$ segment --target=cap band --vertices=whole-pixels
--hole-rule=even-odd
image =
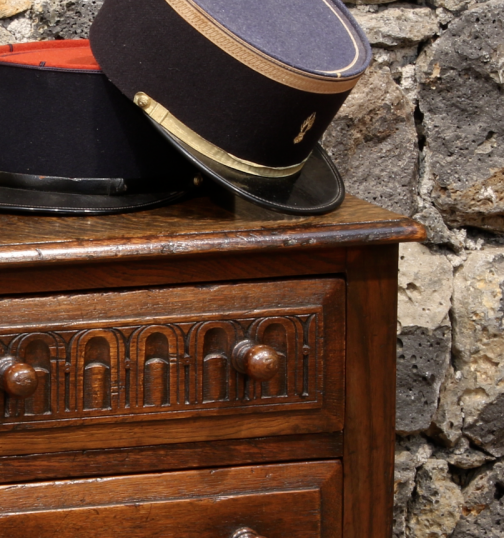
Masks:
[[[230,154],[203,138],[172,115],[167,109],[143,92],[138,92],[134,98],[134,103],[142,109],[146,114],[170,133],[200,153],[221,164],[242,172],[253,175],[270,178],[276,178],[289,177],[300,171],[303,167],[309,156],[301,163],[287,167],[270,167],[244,160]]]

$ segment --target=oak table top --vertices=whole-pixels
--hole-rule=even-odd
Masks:
[[[324,247],[347,246],[369,243],[380,244],[422,240],[426,238],[423,227],[412,220],[348,195],[341,207],[333,212],[319,216],[292,216],[269,211],[238,199],[233,210],[220,207],[204,196],[150,211],[107,216],[65,217],[0,214],[0,267],[50,263],[59,262],[88,262],[106,259],[193,255],[229,251],[249,251],[269,249],[308,249]]]

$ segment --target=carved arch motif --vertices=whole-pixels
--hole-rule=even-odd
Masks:
[[[69,367],[67,369],[70,376],[70,410],[85,411],[101,411],[116,410],[118,406],[119,364],[120,357],[124,356],[124,343],[119,334],[113,329],[103,330],[97,329],[81,332],[72,339]]]
[[[64,342],[54,334],[48,333],[32,333],[20,335],[11,341],[7,350],[9,354],[28,364],[34,368],[38,379],[38,386],[36,391],[31,397],[24,399],[10,399],[8,405],[10,409],[9,414],[17,416],[23,415],[29,417],[39,415],[51,415],[57,413],[58,409],[58,362],[64,358],[65,354]]]
[[[189,355],[193,358],[196,368],[196,384],[194,392],[196,393],[195,403],[214,403],[228,401],[236,397],[236,378],[233,374],[230,360],[233,346],[243,333],[239,325],[231,321],[208,321],[196,325],[189,333]]]
[[[234,345],[243,336],[243,331],[239,325],[230,321],[213,321],[200,324],[194,334],[194,338],[192,347],[194,355],[197,359],[197,364],[201,365],[198,377],[198,402],[204,403],[217,402],[225,402],[236,398],[236,377],[231,365],[231,356]]]
[[[280,356],[280,368],[278,374],[270,380],[256,385],[256,391],[260,391],[260,397],[264,398],[285,397],[294,395],[296,385],[295,381],[298,368],[298,354],[303,344],[303,335],[301,323],[296,318],[278,317],[259,319],[251,325],[249,332],[251,339],[274,348]]]
[[[0,394],[0,414],[6,422],[24,423],[18,419],[24,415],[28,424],[36,420],[52,425],[62,418],[68,421],[121,416],[123,420],[135,420],[134,416],[156,413],[156,417],[168,417],[174,410],[178,416],[196,411],[214,413],[225,408],[236,409],[259,405],[268,406],[268,410],[287,404],[301,404],[319,408],[322,404],[321,391],[317,388],[321,382],[323,359],[319,343],[323,320],[318,313],[309,310],[301,314],[268,317],[266,312],[253,317],[134,326],[99,328],[86,330],[68,329],[43,333],[8,334],[0,336],[0,354],[11,354],[32,365],[39,375],[39,388],[33,397],[23,401]],[[258,382],[236,371],[231,364],[232,352],[235,345],[245,339],[273,346],[281,356],[281,367],[278,376],[267,382]]]
[[[183,355],[184,349],[184,338],[182,332],[174,325],[155,325],[141,328],[133,334],[130,343],[130,356],[131,362],[130,369],[135,375],[135,380],[131,384],[132,392],[131,397],[132,407],[163,407],[177,404],[179,398],[180,359]]]

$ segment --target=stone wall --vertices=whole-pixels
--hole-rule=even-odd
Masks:
[[[379,0],[356,0],[348,5],[368,35],[374,49],[374,62],[326,133],[323,142],[344,175],[349,192],[385,207],[414,217],[427,226],[429,240],[425,245],[403,245],[400,252],[399,299],[395,537],[400,538],[495,538],[504,536],[504,334],[504,99],[504,1],[436,0],[402,3]],[[0,44],[41,39],[85,37],[102,0],[0,0]]]

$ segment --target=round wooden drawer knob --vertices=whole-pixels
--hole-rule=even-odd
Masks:
[[[0,361],[0,390],[4,391],[11,396],[19,398],[26,398],[31,396],[36,390],[38,384],[38,380],[36,372],[30,365],[17,361],[14,357],[8,356],[4,356]]]
[[[253,530],[249,528],[244,527],[237,530],[232,536],[232,538],[266,538],[261,536],[258,533]]]
[[[259,381],[267,381],[274,377],[279,372],[279,356],[276,350],[270,346],[257,344],[250,340],[244,340],[236,345],[233,350],[232,357],[232,363],[235,369],[241,373],[246,374],[252,378]]]

